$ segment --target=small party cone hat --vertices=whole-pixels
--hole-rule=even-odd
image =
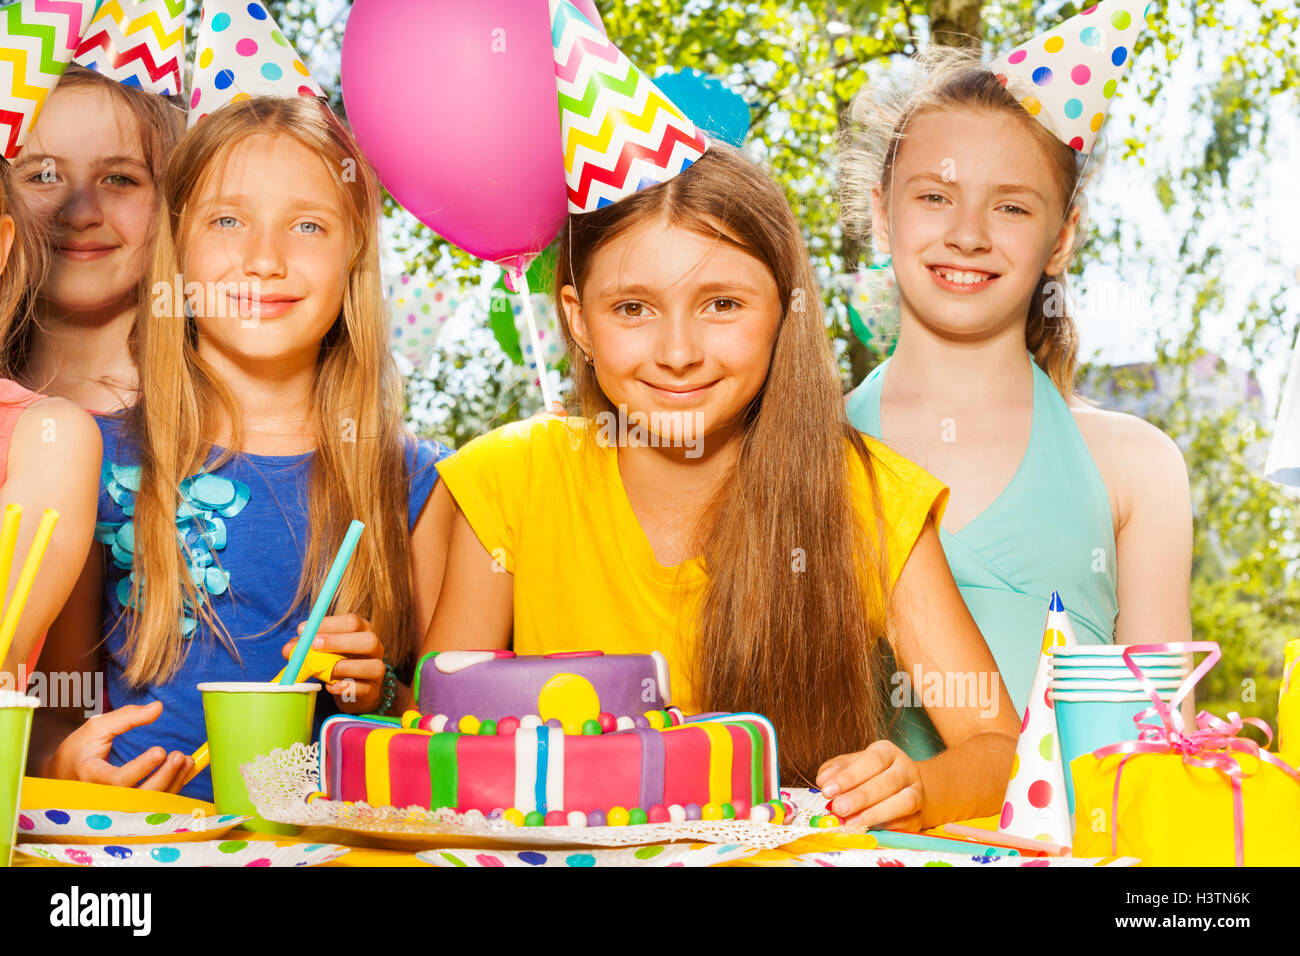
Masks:
[[[188,124],[190,128],[205,116],[225,105],[258,96],[295,96],[324,97],[324,93],[264,6],[244,0],[204,0],[197,39]]]
[[[0,141],[6,161],[18,154],[37,119],[44,102],[73,58],[77,48],[94,15],[97,0],[23,0],[0,8]]]
[[[1144,25],[1146,15],[1155,4],[1149,0],[1102,0],[1047,32],[1028,41],[994,60],[989,67],[1024,107],[1039,122],[1062,141],[1084,155],[1090,154],[1122,77],[1132,59],[1133,48]]]
[[[182,64],[184,56],[184,26],[185,0],[103,0],[77,50],[74,62],[126,85],[163,95],[175,95],[182,91]]]
[[[1054,710],[1048,698],[1049,670],[1053,652],[1060,648],[1077,646],[1069,619],[1058,593],[1053,591],[1046,621],[1040,657],[1023,720],[1012,772],[1005,795],[999,826],[1001,833],[1066,846],[1072,843],[1072,832]]]
[[[708,147],[707,137],[641,71],[567,0],[550,0],[554,57],[570,212],[581,213],[601,208],[649,187],[667,181],[698,159]]]

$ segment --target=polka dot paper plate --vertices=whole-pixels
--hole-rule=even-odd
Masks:
[[[218,837],[247,820],[248,816],[206,814],[198,810],[188,813],[103,811],[80,809],[22,809],[18,815],[17,836],[20,841],[69,844],[134,844],[164,841],[175,843],[208,840]]]
[[[731,844],[694,843],[696,844],[658,845],[599,850],[553,849],[514,851],[462,849],[430,850],[415,854],[422,861],[438,867],[560,867],[577,868],[600,867],[689,867],[710,866],[745,858],[758,852],[757,848]]]
[[[198,843],[177,843],[78,845],[23,844],[16,847],[16,852],[58,863],[81,866],[106,867],[293,867],[319,865],[336,859],[349,851],[349,847],[333,844],[278,843],[269,841],[212,840]]]

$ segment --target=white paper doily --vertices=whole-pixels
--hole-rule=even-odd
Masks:
[[[306,797],[319,791],[319,743],[307,746],[297,743],[288,749],[276,749],[241,767],[250,797],[265,820],[305,827],[326,827],[386,837],[448,837],[485,839],[520,846],[633,846],[685,840],[772,849],[806,836],[829,832],[806,825],[812,815],[826,812],[824,798],[807,790],[782,790],[782,798],[796,808],[790,820],[780,825],[742,820],[697,821],[612,827],[518,827],[505,820],[489,820],[480,813],[459,814],[449,809],[430,810],[416,806],[402,808],[336,801],[318,797],[308,804]],[[834,832],[865,832],[865,828],[838,828]]]

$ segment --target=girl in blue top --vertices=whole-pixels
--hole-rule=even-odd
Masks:
[[[172,158],[165,185],[165,208],[152,267],[153,312],[137,322],[141,401],[121,416],[102,419],[104,453],[97,550],[49,642],[47,666],[55,670],[105,669],[111,713],[78,727],[80,712],[44,714],[50,745],[67,733],[43,769],[48,775],[177,791],[193,766],[188,754],[207,739],[197,683],[218,680],[269,680],[282,668],[350,520],[367,525],[335,602],[344,612],[326,618],[314,647],[349,658],[337,664],[316,721],[337,710],[359,713],[399,709],[409,693],[394,677],[405,677],[439,591],[452,510],[433,466],[448,450],[403,432],[401,384],[390,358],[378,266],[378,184],[353,140],[316,99],[259,97],[217,109],[186,134]],[[205,770],[180,792],[210,799],[210,777]]]
[[[952,489],[939,534],[954,577],[995,658],[1017,709],[1023,712],[1035,671],[1050,594],[1059,590],[1081,644],[1190,640],[1189,591],[1192,530],[1186,466],[1176,445],[1155,427],[1137,418],[1096,408],[1074,393],[1077,335],[1061,296],[1070,257],[1081,242],[1083,156],[1033,118],[988,67],[969,54],[935,51],[921,86],[899,102],[862,92],[852,107],[853,130],[840,159],[845,229],[891,255],[899,291],[901,323],[896,351],[846,399],[850,421],[928,470]],[[940,747],[924,716],[913,710],[903,715],[905,748],[921,759]]]

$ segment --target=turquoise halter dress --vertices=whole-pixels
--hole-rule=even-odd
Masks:
[[[1053,383],[1029,356],[1033,377],[1033,413],[1029,445],[1016,473],[994,502],[957,533],[939,528],[940,540],[960,592],[994,656],[1017,712],[1023,715],[1041,651],[1043,628],[1052,591],[1059,591],[1079,644],[1113,643],[1118,608],[1115,540],[1110,502],[1105,484],[1067,405]],[[880,405],[888,360],[876,367],[848,397],[847,414],[855,429],[882,438]],[[944,749],[942,741],[922,707],[905,706],[893,737],[914,759],[924,759]],[[920,699],[922,688],[916,687],[903,703]],[[907,447],[893,446],[895,451],[908,457]]]

